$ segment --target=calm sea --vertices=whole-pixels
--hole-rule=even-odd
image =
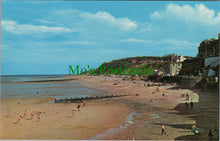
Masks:
[[[101,91],[95,90],[96,89],[87,88],[81,84],[77,83],[77,80],[71,81],[63,81],[69,78],[68,77],[64,75],[15,75],[7,76],[3,75],[5,76],[1,76],[1,98],[15,98],[36,97],[46,97],[63,98],[67,98],[71,97],[73,98],[80,97],[84,97],[94,95],[101,95]]]

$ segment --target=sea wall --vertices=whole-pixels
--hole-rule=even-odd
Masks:
[[[182,88],[190,88],[194,87],[201,81],[201,77],[182,77],[182,79],[180,85]]]
[[[201,77],[194,77],[178,76],[163,76],[165,77],[157,76],[149,76],[148,78],[148,82],[149,80],[155,82],[171,83],[176,83],[180,85],[181,87],[186,88],[191,88],[196,86],[196,84],[197,84],[201,81]]]

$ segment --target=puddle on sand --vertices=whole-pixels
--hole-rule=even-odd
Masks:
[[[144,123],[148,123],[151,122],[147,120],[145,121],[144,122]]]
[[[96,135],[90,138],[89,140],[96,140],[101,139],[105,137],[113,135],[122,131],[123,129],[128,127],[129,125],[134,123],[133,119],[134,119],[133,117],[136,113],[136,111],[134,111],[128,115],[125,119],[125,124],[123,124],[120,126],[115,128],[111,128],[106,131],[106,132],[99,134]]]
[[[150,114],[154,117],[152,118],[159,118],[161,117],[157,114],[154,113]]]

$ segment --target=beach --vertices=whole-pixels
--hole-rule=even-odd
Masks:
[[[50,98],[26,98],[18,100],[22,103],[21,104],[17,104],[18,99],[3,99],[1,102],[1,126],[0,139],[36,139],[34,140],[42,139],[48,139],[53,140],[57,139],[64,140],[69,140],[88,139],[94,135],[105,132],[107,130],[121,125],[126,117],[130,110],[128,107],[122,105],[116,104],[108,104],[101,102],[92,102],[86,103],[86,106],[81,105],[80,111],[78,111],[76,103],[72,104],[62,104],[46,103],[52,99]],[[27,111],[27,116],[21,120],[18,124],[14,124],[17,120],[20,113],[22,116],[26,109]],[[38,121],[36,113],[31,121],[30,121],[32,111],[37,112],[41,112],[40,121]],[[11,118],[7,117],[8,115],[8,109],[11,109]],[[74,117],[71,111],[74,109]]]
[[[96,140],[100,139],[123,140],[130,140],[133,138],[136,140],[163,140],[186,139],[208,139],[208,129],[218,125],[218,112],[219,110],[216,104],[218,104],[218,94],[214,95],[209,99],[202,93],[198,90],[181,89],[169,86],[155,86],[147,87],[145,82],[141,80],[124,80],[121,78],[117,78],[106,76],[81,76],[70,76],[70,79],[74,78],[74,83],[79,83],[89,88],[96,89],[103,92],[106,95],[117,95],[130,94],[130,96],[121,97],[99,100],[86,101],[86,107],[82,104],[79,112],[77,108],[78,103],[51,103],[55,98],[15,98],[1,99],[1,112],[0,139],[54,139],[63,140],[92,139]],[[186,95],[189,90],[190,94],[190,97],[194,104],[193,110],[192,108],[185,109]],[[192,135],[190,132],[193,124],[199,125],[197,126],[201,128],[201,135]],[[39,121],[37,121],[37,114],[32,120],[28,120],[32,111],[37,112],[41,112]],[[27,110],[27,119],[23,118],[18,124],[14,124],[17,120],[20,114],[24,114],[25,110]],[[161,125],[165,126],[166,135],[161,135]],[[206,114],[206,118],[202,118],[204,111],[207,113],[211,112],[213,114]],[[9,108],[11,111],[11,117],[7,117]],[[76,110],[73,118],[72,109]],[[203,104],[210,99],[209,104]],[[211,121],[206,119],[211,118]],[[208,91],[206,95],[210,94]]]

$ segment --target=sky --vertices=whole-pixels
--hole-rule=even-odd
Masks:
[[[3,0],[1,3],[1,75],[59,74],[68,74],[70,64],[74,69],[77,64],[80,68],[90,66],[90,68],[96,68],[104,62],[108,62],[115,59],[139,56],[161,56],[172,53],[185,56],[196,56],[198,51],[198,46],[203,39],[217,38],[220,31],[220,2],[216,1],[204,2],[206,1],[182,1],[178,2],[170,1],[110,1],[17,1],[9,1]]]

